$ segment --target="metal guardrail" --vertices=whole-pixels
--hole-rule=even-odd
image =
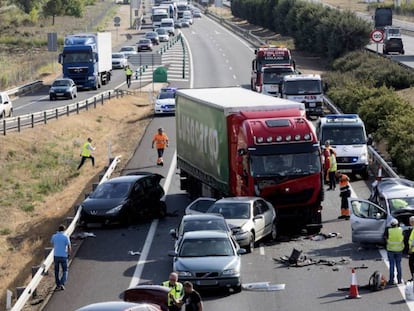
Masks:
[[[26,303],[31,296],[36,290],[37,287],[42,279],[46,274],[53,262],[54,258],[54,253],[52,249],[35,274],[32,279],[21,294],[11,309],[11,311],[19,311],[23,309]],[[109,179],[111,175],[114,171],[121,159],[121,156],[117,156],[111,161],[110,165],[101,179],[99,183],[101,183]],[[77,211],[73,219],[65,232],[66,235],[70,237],[74,231],[76,227],[78,221],[80,217],[81,207],[77,209]]]
[[[43,81],[41,80],[36,80],[15,88],[8,90],[5,91],[8,95],[13,97],[21,95],[29,91],[31,91],[40,87],[43,85]]]
[[[49,120],[53,119],[57,119],[61,116],[65,115],[69,115],[73,113],[79,113],[83,109],[88,110],[92,105],[95,109],[98,103],[103,105],[105,99],[111,99],[113,95],[117,98],[124,95],[125,92],[121,90],[108,90],[89,98],[79,102],[55,108],[23,115],[3,119],[0,125],[0,129],[5,136],[9,130],[14,130],[21,131],[22,128],[27,127],[31,127],[33,128],[36,124],[41,123],[45,124]]]

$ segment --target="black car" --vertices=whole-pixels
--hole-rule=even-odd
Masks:
[[[383,54],[396,53],[403,54],[405,53],[403,43],[401,37],[392,37],[385,40],[384,39],[383,46]]]
[[[98,185],[96,189],[84,200],[80,206],[81,210],[80,223],[85,226],[89,223],[101,223],[105,224],[114,223],[121,223],[127,225],[143,220],[155,218],[163,218],[166,214],[166,206],[165,202],[161,200],[165,193],[162,187],[159,183],[163,176],[157,174],[146,172],[137,172],[131,175],[116,177],[108,180]]]

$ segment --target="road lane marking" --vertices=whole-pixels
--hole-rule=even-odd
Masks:
[[[265,255],[265,250],[263,246],[261,246],[260,245],[259,250],[260,255]]]
[[[132,278],[129,285],[129,288],[133,287],[139,284],[140,280],[144,267],[147,262],[147,258],[157,229],[158,223],[158,219],[154,219],[152,222],[149,230],[143,247]],[[165,194],[162,200],[165,200],[165,197],[168,192],[176,166],[176,151],[175,149],[173,156],[169,169],[163,188],[164,188]]]

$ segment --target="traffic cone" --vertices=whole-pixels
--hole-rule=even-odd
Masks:
[[[382,177],[382,166],[380,165],[378,169],[378,171],[376,179],[378,182],[381,181]]]
[[[349,293],[346,297],[346,299],[348,299],[361,298],[360,294],[359,296],[357,281],[355,270],[356,269],[352,268],[352,272],[351,285],[349,289]]]

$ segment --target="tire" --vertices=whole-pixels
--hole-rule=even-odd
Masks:
[[[51,96],[49,97],[50,101],[53,101],[54,100],[53,96]]]
[[[277,234],[278,234],[277,230],[277,226],[276,222],[273,222],[272,224],[272,228],[270,234],[268,236],[268,240],[273,241],[275,241],[277,238]]]
[[[234,293],[240,293],[242,290],[242,285],[237,285],[239,286],[234,286],[233,289]]]
[[[251,253],[255,246],[255,236],[253,232],[250,233],[250,238],[249,243],[245,248],[247,253]]]
[[[12,117],[13,115],[13,109],[10,109],[10,111],[8,117]]]
[[[0,116],[0,119],[5,119],[6,115],[5,117],[5,111],[3,111]]]
[[[166,217],[167,211],[167,207],[165,202],[164,201],[160,201],[159,208],[157,215],[158,220],[159,219],[162,219]]]
[[[366,169],[362,171],[361,172],[360,174],[363,180],[368,180],[369,178],[369,174],[368,169]]]

